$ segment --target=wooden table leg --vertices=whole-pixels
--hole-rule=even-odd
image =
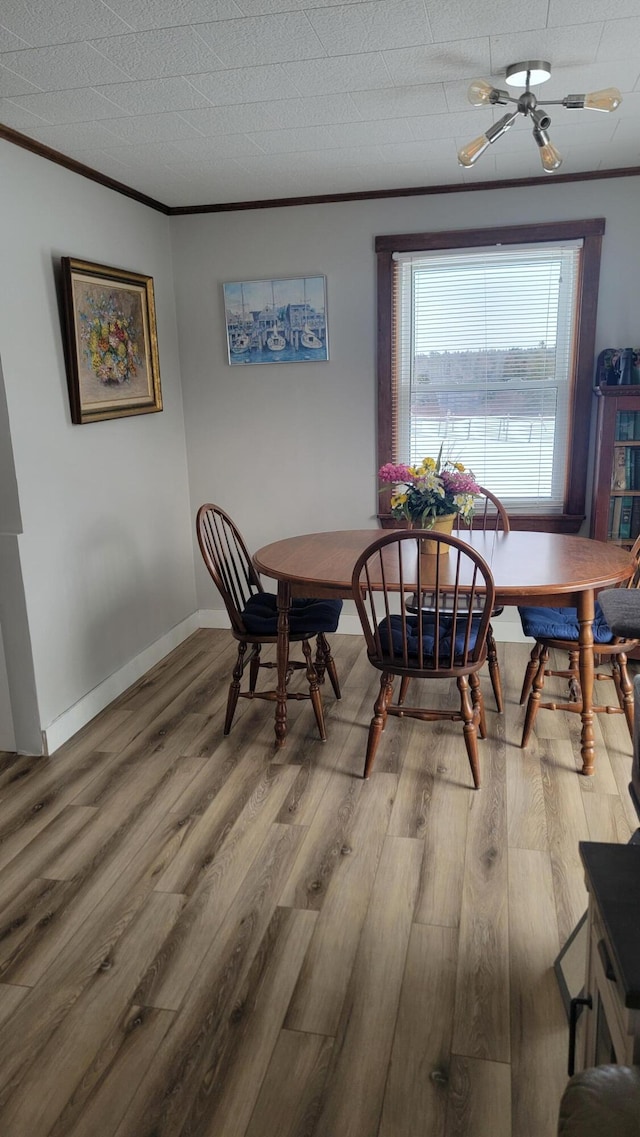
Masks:
[[[288,581],[279,581],[277,595],[278,622],[277,627],[277,679],[275,725],[276,745],[280,748],[285,745],[287,732],[287,670],[289,654],[289,612],[291,604],[291,587]]]
[[[582,699],[582,710],[581,714],[582,726],[581,741],[582,775],[593,775],[595,770],[595,752],[593,722],[594,718],[593,705],[594,667],[593,638],[593,621],[595,613],[595,598],[593,589],[582,591],[578,596],[577,611],[579,626],[579,668]]]

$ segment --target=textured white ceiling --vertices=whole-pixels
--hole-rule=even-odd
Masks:
[[[523,118],[467,171],[457,166],[457,149],[485,131],[507,108],[472,108],[465,97],[470,79],[483,76],[502,88],[507,65],[525,59],[547,59],[553,64],[551,81],[534,90],[541,102],[616,84],[623,93],[622,107],[610,115],[552,107],[551,139],[563,155],[562,174],[640,166],[640,0],[494,0],[364,0],[352,3],[308,0],[0,0],[0,123],[169,206],[186,206],[481,182],[543,175],[537,147]]]

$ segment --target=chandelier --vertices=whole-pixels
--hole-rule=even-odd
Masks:
[[[528,117],[533,125],[533,136],[538,146],[542,165],[545,172],[555,172],[562,163],[562,157],[550,140],[548,133],[551,120],[530,87],[548,81],[552,72],[549,62],[534,60],[511,64],[506,70],[505,83],[515,87],[524,86],[524,90],[516,97],[505,90],[494,88],[487,80],[475,79],[468,88],[468,100],[475,106],[516,104],[516,109],[506,114],[483,134],[460,150],[458,154],[458,163],[464,167],[471,167],[488,147],[509,130],[519,115]],[[613,111],[621,104],[622,96],[617,88],[611,87],[587,94],[571,94],[557,100],[546,100],[546,105],[560,105],[572,109],[588,109],[608,112]]]

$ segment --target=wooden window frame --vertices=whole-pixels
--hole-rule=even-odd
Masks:
[[[605,229],[605,218],[590,219],[482,229],[376,236],[378,341],[377,350],[378,397],[378,468],[394,459],[392,418],[394,402],[392,352],[393,253],[472,248],[486,246],[583,239],[583,245],[577,284],[578,308],[570,401],[569,449],[563,513],[551,515],[509,515],[512,529],[577,533],[585,517],[586,485],[592,397],[596,320],[602,239]],[[396,523],[390,516],[391,487],[387,487],[379,496],[378,516],[382,527],[393,527]]]

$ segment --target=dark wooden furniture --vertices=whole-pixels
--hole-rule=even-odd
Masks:
[[[495,531],[510,532],[510,525],[508,513],[501,501],[490,490],[480,486],[480,494],[476,500],[472,524],[466,527],[460,515],[457,532],[464,535],[465,529],[475,528],[487,531]],[[499,669],[497,648],[492,625],[490,623],[487,635],[487,659],[489,672],[497,710],[503,712],[503,700],[501,679]],[[494,608],[491,616],[497,618],[503,610],[503,606]]]
[[[581,1006],[579,1042],[575,1049],[576,1011],[571,1015],[570,1073],[573,1073],[572,1054],[576,1055],[576,1067],[580,1069],[603,1064],[631,1065],[640,1062],[640,846],[590,842],[581,842],[579,848],[585,871],[585,880],[589,895],[588,918],[588,936],[585,993],[576,1009]]]
[[[581,714],[582,722],[581,750],[583,775],[594,773],[595,752],[591,695],[594,669],[592,626],[596,591],[626,581],[634,570],[628,551],[617,546],[567,534],[524,532],[499,533],[473,530],[465,537],[490,566],[496,588],[495,603],[499,605],[539,604],[543,606],[569,604],[577,606],[580,625],[579,654],[580,682],[585,695]],[[312,534],[290,538],[265,546],[253,556],[258,572],[278,581],[278,692],[275,727],[277,745],[282,746],[286,740],[286,664],[288,648],[289,606],[292,595],[351,596],[351,578],[356,559],[379,534],[379,530],[349,530]]]
[[[504,506],[495,495],[484,487],[480,487],[480,492],[475,502],[473,518],[470,523],[466,523],[460,514],[457,515],[454,535],[464,536],[473,528],[488,531],[510,532],[510,526],[508,514]],[[497,709],[501,714],[503,710],[503,698],[497,648],[492,626],[490,622],[486,638],[488,668]],[[398,703],[404,703],[410,680],[407,676],[402,681]],[[492,617],[498,617],[504,610],[503,606],[493,608]]]
[[[363,629],[369,662],[381,672],[379,692],[370,726],[363,777],[368,779],[388,714],[428,721],[451,720],[464,722],[464,739],[475,788],[481,784],[477,736],[486,737],[486,722],[478,672],[486,660],[486,640],[495,594],[491,570],[479,553],[458,538],[434,531],[430,537],[440,552],[421,556],[419,531],[396,531],[378,537],[358,557],[352,575],[352,594]],[[456,679],[459,695],[459,709],[413,707],[393,702],[393,687],[396,676],[404,683],[410,679]],[[428,608],[418,601],[427,587]]]
[[[597,405],[596,446],[591,519],[591,536],[599,540],[613,542],[630,548],[640,532],[640,386],[600,386],[596,388]]]
[[[276,601],[274,596],[265,592],[243,538],[229,515],[217,505],[206,503],[199,508],[196,520],[197,538],[205,564],[223,599],[230,620],[232,636],[238,641],[238,653],[228,694],[224,733],[229,734],[239,697],[251,699],[311,699],[321,740],[327,740],[320,687],[326,669],[336,697],[341,698],[336,667],[324,632],[336,630],[342,602],[300,601],[290,614],[291,622],[283,674],[283,690],[256,691],[256,686],[260,668],[274,668],[276,664],[261,661],[262,644],[278,642]],[[310,693],[288,692],[287,685],[291,672],[305,669]],[[305,662],[289,659],[288,642],[300,642]],[[247,691],[241,691],[242,676],[249,664],[249,682]],[[314,665],[310,640],[316,637],[316,660]]]
[[[521,704],[527,703],[521,744],[523,748],[527,745],[539,709],[561,710],[580,713],[582,708],[582,691],[580,683],[578,642],[577,638],[560,638],[545,635],[536,639],[525,674],[520,700]],[[627,666],[628,654],[640,647],[640,638],[631,639],[614,634],[609,642],[596,642],[594,648],[600,662],[609,662],[611,669],[611,674],[594,671],[594,680],[613,680],[619,706],[593,704],[593,713],[625,714],[630,736],[633,737],[634,712],[633,689]],[[570,700],[547,702],[541,702],[545,676],[557,676],[569,679]],[[640,536],[629,553],[636,567],[626,586],[612,591],[621,593],[631,589],[636,590],[640,589]],[[555,670],[547,666],[550,649],[568,653],[568,668],[564,670]]]

